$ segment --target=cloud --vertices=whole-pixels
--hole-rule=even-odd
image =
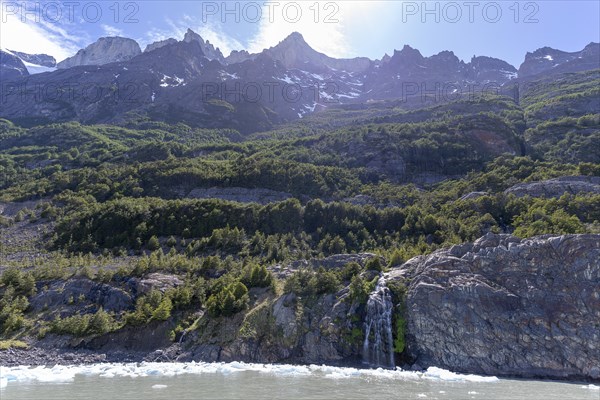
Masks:
[[[335,2],[327,1],[307,2],[282,1],[277,8],[263,8],[263,17],[259,23],[258,31],[254,37],[249,40],[249,51],[256,53],[273,46],[295,31],[300,32],[308,43],[316,50],[333,57],[349,57],[355,55],[353,49],[348,40],[349,27],[362,26],[359,19],[366,14],[372,12],[379,7],[378,2],[357,1]]]
[[[106,24],[102,24],[101,27],[104,32],[107,36],[123,36],[123,31],[120,29]]]
[[[69,33],[62,27],[58,25],[40,18],[36,18],[35,14],[30,14],[23,18],[19,15],[15,13],[7,11],[6,2],[0,1],[0,47],[3,48],[35,54],[42,53],[51,55],[60,61],[72,55],[81,47],[80,45],[85,35],[81,36],[76,36]]]
[[[244,46],[240,42],[228,35],[223,32],[220,28],[205,24],[196,28],[196,32],[200,34],[205,40],[209,40],[214,46],[219,48],[224,55],[224,56],[228,56],[232,50],[238,50],[243,49]]]

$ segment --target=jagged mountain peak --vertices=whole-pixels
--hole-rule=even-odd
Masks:
[[[414,48],[407,44],[405,44],[401,50],[394,50],[394,55],[393,53],[392,59],[397,58],[395,59],[402,58],[418,58],[422,59],[423,57],[419,50]]]
[[[298,32],[294,31],[296,32],[293,32],[289,35],[282,41],[279,43],[292,43],[303,44],[308,45],[305,40],[302,34]]]
[[[274,46],[268,49],[272,51],[285,51],[308,52],[320,54],[315,50],[307,43],[302,35],[298,32],[293,32],[284,39]]]
[[[268,55],[273,59],[281,62],[287,69],[292,68],[306,70],[320,71],[329,69],[344,70],[351,72],[366,70],[370,66],[371,61],[365,58],[345,59],[336,59],[328,56],[315,50],[305,41],[303,36],[297,32],[293,32],[275,46],[263,51],[263,53]]]
[[[188,28],[184,36],[183,41],[188,43],[194,41],[198,42],[200,44],[204,54],[208,59],[213,60],[217,60],[225,65],[225,58],[219,48],[212,45],[209,40],[204,40],[199,34]]]
[[[177,40],[173,38],[168,38],[168,39],[156,41],[152,43],[147,45],[144,51],[146,53],[157,49],[165,46],[177,43]]]

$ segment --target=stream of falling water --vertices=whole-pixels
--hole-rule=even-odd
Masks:
[[[365,324],[365,337],[363,345],[363,362],[373,367],[395,368],[392,326],[392,320],[393,304],[390,290],[386,285],[386,279],[382,276],[379,279],[375,288],[370,294],[367,304],[367,314]]]

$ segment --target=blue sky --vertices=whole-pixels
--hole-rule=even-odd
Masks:
[[[546,46],[568,51],[580,50],[591,41],[600,41],[600,1],[428,1],[296,1],[259,2],[213,1],[164,1],[156,0],[134,1],[17,1],[0,0],[0,47],[19,51],[48,53],[61,60],[102,36],[120,35],[136,39],[142,47],[154,41],[171,37],[181,39],[186,29],[191,28],[222,49],[226,56],[232,50],[246,49],[256,52],[276,44],[294,30],[301,32],[312,47],[329,55],[337,57],[366,56],[375,59],[407,44],[418,49],[427,56],[451,49],[458,57],[467,61],[474,55],[487,55],[503,59],[518,67],[527,52]]]

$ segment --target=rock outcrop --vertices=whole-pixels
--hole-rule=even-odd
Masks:
[[[47,286],[47,290],[41,291],[30,299],[30,306],[33,311],[38,312],[49,309],[70,314],[75,312],[84,310],[89,307],[103,307],[106,311],[115,312],[120,312],[133,307],[133,302],[131,294],[124,290],[110,285],[96,282],[86,278],[75,278],[64,281],[44,282],[42,286]]]
[[[18,57],[22,60],[29,63],[45,67],[52,68],[56,67],[56,59],[52,56],[44,54],[31,54],[10,50],[14,55]]]
[[[586,176],[568,176],[548,180],[526,183],[522,183],[511,187],[504,192],[507,194],[513,194],[518,197],[530,196],[535,197],[557,198],[566,193],[574,195],[583,194],[600,194],[600,177]]]
[[[522,240],[512,236],[488,234],[474,243],[459,245],[412,259],[391,273],[392,278],[409,282],[406,303],[407,335],[406,339],[408,356],[422,367],[435,366],[461,372],[484,374],[569,379],[600,379],[600,265],[600,235],[543,236]]]
[[[147,53],[157,49],[168,45],[177,43],[177,40],[172,38],[168,38],[168,39],[157,41],[147,45],[143,53]]]
[[[540,48],[532,53],[528,52],[523,63],[520,67],[518,72],[519,78],[525,78],[534,77],[542,73],[551,74],[558,73],[575,72],[600,68],[600,43],[591,42],[583,50],[576,52],[567,52],[547,47]]]
[[[184,352],[179,356],[178,361],[198,360],[209,361],[224,361],[269,362],[346,364],[352,359],[358,362],[362,342],[351,337],[352,328],[360,327],[360,323],[353,321],[352,315],[359,314],[358,305],[349,301],[347,290],[341,293],[325,295],[309,303],[304,302],[294,294],[284,295],[274,300],[266,300],[260,303],[260,294],[250,293],[259,297],[259,304],[245,315],[239,314],[225,321],[205,320],[197,331],[187,335],[182,345]]]
[[[99,39],[85,48],[80,50],[73,56],[62,61],[57,64],[57,68],[64,69],[84,65],[102,65],[117,62],[127,61],[142,53],[140,47],[136,40],[120,37],[104,37]]]
[[[21,59],[15,55],[11,53],[6,51],[0,50],[0,78],[3,83],[7,81],[24,77],[29,75],[28,71]]]
[[[363,57],[351,59],[337,59],[329,57],[312,49],[306,42],[300,33],[294,32],[274,47],[264,50],[263,53],[268,55],[275,60],[280,61],[286,68],[311,69],[331,69],[352,72],[365,72],[371,65],[371,61],[367,58]]]
[[[187,43],[195,41],[199,43],[202,49],[203,54],[210,60],[216,60],[225,65],[225,60],[223,55],[219,48],[215,48],[208,40],[205,41],[201,36],[190,29],[188,29],[184,37],[183,41]]]

